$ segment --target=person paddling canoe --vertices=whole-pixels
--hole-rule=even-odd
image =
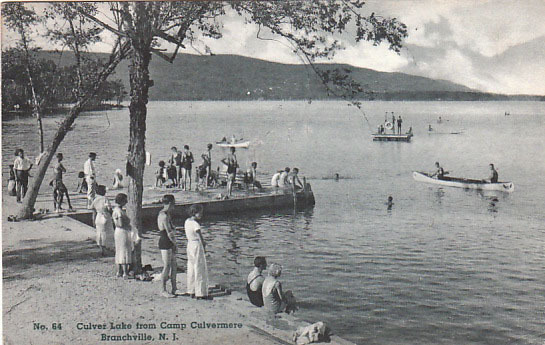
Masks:
[[[489,163],[490,170],[490,174],[488,178],[489,179],[484,180],[485,182],[492,183],[497,183],[498,181],[498,173],[494,166],[495,165],[491,163],[490,165]]]
[[[436,172],[429,176],[432,177],[437,177],[437,179],[442,179],[444,176],[445,175],[444,170],[440,165],[439,162],[435,162],[436,170]]]

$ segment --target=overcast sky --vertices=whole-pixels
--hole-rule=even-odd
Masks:
[[[366,42],[356,44],[348,40],[343,40],[344,50],[337,53],[333,61],[388,72],[400,72],[453,81],[482,91],[505,93],[545,94],[545,0],[373,0],[366,3],[365,11],[396,18],[407,25],[409,35],[400,54],[388,50],[386,46],[374,47]],[[223,40],[202,39],[194,45],[195,49],[188,47],[185,52],[189,53],[204,52],[207,45],[215,54],[236,54],[284,63],[302,63],[286,45],[276,41],[263,41],[256,38],[257,29],[256,25],[246,24],[234,14],[223,18]],[[104,50],[108,48],[105,43],[95,49]]]

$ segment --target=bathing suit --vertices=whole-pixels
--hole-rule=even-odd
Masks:
[[[253,281],[259,277],[263,277],[262,276],[261,274],[252,279],[248,284],[247,282],[246,288],[247,294],[251,303],[256,306],[261,307],[264,305],[263,301],[262,288],[257,291],[255,291],[251,290],[250,286]]]
[[[168,235],[166,231],[167,230],[161,230],[160,233],[159,244],[158,242],[159,249],[164,250],[172,249],[173,248],[173,244]]]
[[[192,166],[192,162],[194,161],[193,156],[191,152],[187,153],[189,154],[184,154],[183,157],[182,162],[181,164],[183,168],[187,170],[191,170]]]

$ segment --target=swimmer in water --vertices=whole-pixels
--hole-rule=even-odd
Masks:
[[[388,197],[387,205],[387,209],[390,210],[391,210],[394,203],[393,202],[393,197],[391,196]]]

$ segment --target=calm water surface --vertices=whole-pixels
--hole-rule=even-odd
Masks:
[[[170,146],[188,144],[198,157],[208,143],[233,134],[252,140],[251,149],[237,152],[244,168],[255,159],[265,180],[275,169],[297,166],[310,180],[317,200],[315,208],[301,213],[270,214],[257,213],[204,219],[211,279],[241,291],[255,255],[266,255],[268,262],[280,262],[284,268],[281,279],[302,303],[298,316],[311,321],[327,321],[337,334],[362,344],[544,344],[545,283],[545,225],[544,220],[545,182],[542,176],[545,168],[545,104],[535,102],[369,102],[363,105],[373,130],[383,120],[385,111],[393,111],[404,118],[403,126],[412,126],[415,136],[412,143],[376,143],[371,141],[370,127],[358,110],[341,102],[304,102],[150,102],[148,112],[147,148],[155,161],[168,158]],[[108,182],[115,169],[122,166],[128,145],[128,114],[126,110],[90,113],[81,116],[59,150],[64,153],[68,184],[73,186],[89,151],[98,152],[97,166],[103,182]],[[515,182],[515,193],[508,194],[444,188],[415,182],[410,174],[415,170],[432,170],[437,160],[454,176],[482,178],[488,176],[487,164],[493,162],[498,168],[500,179]],[[37,149],[33,119],[16,119],[2,122],[3,168],[5,185],[6,164],[12,160],[15,147],[20,145],[33,156]],[[427,128],[429,123],[440,132],[464,130],[462,135],[428,135]],[[146,184],[153,184],[155,167],[146,169]],[[48,118],[45,122],[49,137],[58,118]],[[212,157],[216,161],[226,153],[215,146]],[[385,205],[388,195],[393,195],[395,205],[388,211]],[[329,178],[337,171],[343,178],[337,182]],[[435,123],[440,115],[444,120],[442,124]],[[502,116],[508,110],[512,116]]]

